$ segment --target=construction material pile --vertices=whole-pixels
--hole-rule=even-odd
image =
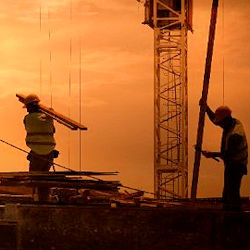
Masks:
[[[65,171],[63,172],[4,172],[0,173],[0,198],[1,200],[13,197],[19,197],[19,199],[22,194],[24,198],[32,196],[35,194],[37,189],[42,188],[48,188],[48,190],[64,190],[65,194],[72,190],[77,190],[74,192],[78,192],[78,190],[97,190],[118,192],[119,186],[121,185],[119,181],[108,181],[95,177],[98,176],[116,175],[118,172],[90,172],[86,171],[78,172],[73,172]]]
[[[51,188],[51,202],[55,203],[68,204],[74,204],[97,205],[105,205],[112,206],[116,204],[119,205],[134,206],[138,205],[144,193],[144,192],[140,191],[135,193],[122,192],[111,190],[103,191],[91,189],[73,189],[55,188]]]
[[[69,172],[63,171],[65,172],[11,172],[3,173],[5,172],[0,173],[0,186],[15,186],[38,187],[46,187],[50,188],[54,187],[71,188],[84,188],[100,190],[117,190],[120,185],[120,181],[105,181],[100,179],[93,176],[100,175],[114,175],[118,173],[114,172],[88,172],[84,171],[80,172]],[[88,179],[89,178],[94,178],[94,180]]]
[[[126,189],[123,191],[119,191],[122,186],[119,181],[111,181],[103,180],[95,176],[105,176],[116,175],[118,172],[89,172],[85,171],[79,172],[74,172],[64,171],[62,172],[4,172],[0,173],[0,202],[5,203],[13,202],[20,203],[31,203],[39,201],[36,196],[36,193],[39,188],[47,188],[49,191],[49,196],[46,203],[62,205],[102,205],[114,207],[117,206],[151,206],[155,207],[162,206],[167,207],[175,205],[168,202],[161,202],[149,197],[144,197],[144,191],[137,191],[130,194]]]

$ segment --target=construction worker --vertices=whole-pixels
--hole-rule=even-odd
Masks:
[[[54,150],[56,143],[54,138],[55,128],[53,123],[53,119],[45,114],[39,111],[39,105],[40,100],[38,96],[34,94],[29,94],[24,100],[25,107],[23,108],[27,108],[28,114],[25,116],[24,121],[25,128],[27,132],[26,139],[26,144],[31,150],[27,158],[30,162],[29,167],[29,171],[49,171],[51,166],[53,165],[53,158],[56,158],[58,155],[58,151]],[[38,194],[39,200],[43,200],[48,198],[48,189],[40,188],[38,190]]]
[[[241,122],[231,116],[231,110],[226,106],[222,106],[216,109],[215,114],[205,103],[206,107],[206,112],[211,121],[217,126],[219,126],[223,129],[223,133],[221,143],[221,148],[220,152],[216,152],[202,151],[203,155],[208,158],[212,158],[217,157],[221,158],[224,162],[224,177],[223,204],[223,208],[227,210],[236,210],[240,209],[240,188],[242,177],[247,174],[248,152],[248,148],[247,141],[243,126]],[[201,99],[200,105],[202,101]]]

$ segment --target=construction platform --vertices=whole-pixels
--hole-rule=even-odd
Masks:
[[[125,207],[73,205],[50,205],[28,204],[6,204],[0,206],[0,250],[11,250],[15,249],[22,250],[73,250],[77,249],[94,250],[102,249],[127,250],[164,250],[168,249],[175,250],[202,250],[210,249],[245,250],[249,249],[250,243],[250,210],[248,206],[245,206],[245,210],[236,212],[221,210],[220,205],[209,208],[189,202],[179,203],[175,206],[169,207]]]
[[[92,250],[169,250],[202,250],[210,249],[243,250],[249,249],[250,243],[250,202],[249,198],[242,199],[242,211],[223,211],[221,199],[217,198],[209,199],[198,199],[194,201],[187,199],[166,201],[145,197],[143,191],[130,193],[126,190],[121,191],[122,184],[118,181],[105,181],[95,176],[116,175],[116,172],[56,172],[43,173],[11,172],[9,173],[0,173],[0,250],[73,250],[77,249]],[[49,193],[48,201],[37,200],[36,189],[48,187]],[[96,179],[89,180],[90,175]]]

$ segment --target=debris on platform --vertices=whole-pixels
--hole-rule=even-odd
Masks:
[[[88,205],[104,205],[113,207],[122,206],[128,206],[137,207],[141,206],[154,207],[169,207],[178,205],[178,202],[173,203],[164,201],[160,201],[144,196],[144,191],[128,192],[127,190],[121,191],[122,184],[118,181],[108,181],[95,177],[99,175],[116,175],[118,172],[67,172],[8,172],[0,173],[0,201],[4,203],[9,202],[31,203],[36,201],[35,196],[37,189],[41,187],[44,188],[44,187],[48,188],[50,194],[47,202],[53,204],[65,204]]]

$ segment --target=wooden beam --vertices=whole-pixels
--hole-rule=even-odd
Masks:
[[[87,130],[87,127],[75,121],[70,118],[63,115],[58,112],[57,112],[50,108],[46,107],[46,106],[39,103],[38,105],[41,112],[42,112],[49,116],[58,122],[65,126],[73,130],[81,129],[79,130]],[[20,94],[16,94],[16,97],[18,97],[19,101],[23,103],[26,97],[25,95]]]
[[[15,176],[42,176],[53,177],[60,176],[58,177],[65,176],[88,176],[105,175],[116,175],[120,172],[113,171],[115,172],[102,172],[84,171],[55,171],[57,172],[35,171],[31,172],[27,171],[22,171],[24,172],[0,172],[0,177]]]
[[[203,85],[202,98],[203,101],[201,107],[200,105],[199,119],[197,135],[196,148],[200,150],[195,150],[195,158],[193,171],[193,175],[191,193],[191,198],[196,200],[199,172],[200,162],[201,156],[201,152],[203,139],[204,125],[205,119],[206,107],[208,92],[212,61],[213,53],[214,42],[216,26],[217,16],[218,4],[219,0],[213,0],[211,15],[210,26],[208,43],[205,70]]]

